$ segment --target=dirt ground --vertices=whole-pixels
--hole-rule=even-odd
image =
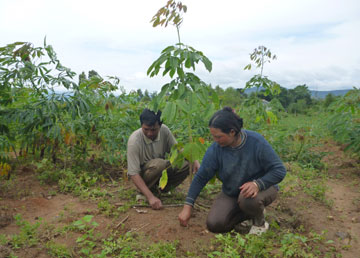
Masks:
[[[96,201],[86,200],[67,194],[57,193],[57,186],[41,185],[35,175],[35,167],[20,167],[16,172],[16,187],[11,190],[0,189],[0,234],[12,235],[19,232],[19,227],[15,224],[14,215],[21,214],[23,219],[33,223],[41,219],[49,224],[48,229],[44,229],[42,236],[46,240],[46,230],[68,224],[88,214],[94,215],[94,219],[99,225],[97,229],[104,237],[117,230],[119,233],[136,232],[150,238],[153,242],[179,240],[179,250],[184,253],[188,251],[195,253],[201,257],[206,257],[206,251],[212,248],[211,240],[215,235],[207,231],[205,224],[208,207],[211,203],[211,199],[196,208],[189,227],[181,227],[178,222],[177,217],[182,207],[166,207],[162,210],[155,211],[145,207],[131,208],[116,218],[109,217],[100,212]],[[360,257],[360,178],[359,163],[345,155],[341,147],[329,142],[325,147],[328,154],[323,158],[323,162],[327,164],[329,176],[326,183],[328,187],[326,197],[333,202],[330,207],[315,201],[309,201],[307,195],[279,197],[267,210],[271,217],[275,218],[281,226],[296,227],[303,225],[307,231],[313,230],[319,233],[326,230],[326,236],[329,240],[333,240],[337,250],[346,258]],[[15,252],[18,257],[51,257],[42,249],[32,248]],[[70,247],[75,245],[76,234],[59,238],[60,242]],[[9,253],[8,247],[0,245],[0,257],[6,257]],[[188,181],[177,190],[186,192],[188,185]],[[124,187],[133,187],[130,182],[125,182]],[[48,238],[56,238],[52,232]],[[111,191],[113,186],[105,186]]]

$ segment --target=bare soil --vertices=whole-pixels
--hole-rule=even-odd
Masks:
[[[36,167],[29,166],[19,167],[12,175],[16,177],[14,181],[16,185],[12,187],[6,186],[6,181],[0,182],[0,234],[12,235],[18,233],[19,229],[14,220],[14,215],[21,214],[22,218],[32,223],[41,220],[49,226],[42,228],[42,240],[53,240],[75,249],[76,234],[60,235],[55,235],[53,229],[68,225],[73,222],[88,214],[94,215],[94,219],[99,225],[96,230],[105,238],[115,231],[121,234],[128,232],[137,232],[154,242],[178,240],[178,252],[180,256],[185,256],[187,252],[194,253],[198,257],[206,257],[208,251],[212,249],[212,240],[215,235],[207,231],[205,223],[208,208],[212,200],[199,200],[202,206],[197,206],[189,227],[181,227],[178,222],[177,217],[183,207],[166,207],[162,210],[156,211],[146,207],[131,208],[116,218],[107,216],[100,212],[96,201],[83,199],[67,194],[58,193],[57,186],[41,185],[36,176]],[[334,241],[334,248],[345,258],[359,257],[360,249],[360,170],[359,161],[349,158],[343,151],[341,147],[329,141],[321,150],[329,153],[323,158],[323,162],[327,164],[328,172],[326,198],[331,201],[331,205],[312,200],[305,193],[294,196],[280,197],[266,210],[269,218],[275,219],[281,227],[296,228],[302,226],[308,231],[314,231],[318,233],[326,230],[326,238]],[[52,257],[42,248],[28,248],[14,252],[19,257]],[[7,257],[10,252],[10,247],[0,246],[0,257]],[[189,182],[185,182],[177,191],[185,193]],[[121,186],[126,188],[133,187],[131,182],[121,181]],[[117,189],[105,184],[101,187],[108,188],[109,192]]]

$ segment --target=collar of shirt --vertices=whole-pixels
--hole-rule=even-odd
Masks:
[[[146,144],[152,144],[150,143],[160,141],[160,130],[157,136],[154,141],[146,137],[144,133],[142,133],[144,140]]]
[[[242,130],[240,132],[241,139],[241,143],[237,146],[233,148],[229,147],[232,149],[236,149],[236,150],[240,149],[245,145],[247,137],[247,135],[246,131]]]

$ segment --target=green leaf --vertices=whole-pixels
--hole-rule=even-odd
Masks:
[[[185,62],[185,66],[186,68],[190,68],[192,65],[192,60],[189,58],[187,58]]]
[[[176,69],[171,69],[169,75],[172,79],[176,71]]]
[[[183,100],[177,100],[176,103],[179,108],[186,114],[188,114],[190,111],[188,104]]]
[[[162,172],[162,175],[159,182],[159,187],[162,191],[165,188],[168,182],[168,178],[167,171],[165,168]]]
[[[179,96],[181,97],[184,93],[186,89],[186,87],[182,82],[181,85],[180,83],[178,87],[179,91]]]
[[[169,46],[167,47],[161,52],[162,54],[169,53],[174,50],[175,50],[175,47],[173,46]]]
[[[167,102],[162,114],[163,119],[166,121],[168,122],[166,123],[172,124],[176,117],[176,110],[177,108],[175,103],[173,102]]]
[[[83,217],[82,220],[87,223],[90,223],[93,217],[93,215],[87,215]]]
[[[216,109],[219,109],[220,107],[220,102],[218,94],[214,93],[212,95],[212,101],[215,106]]]
[[[249,64],[245,66],[244,69],[245,70],[251,70],[251,64]]]
[[[169,60],[170,60],[170,65],[172,69],[176,69],[178,67],[179,59],[176,57],[171,56]]]
[[[170,159],[169,160],[171,164],[173,164],[178,155],[178,151],[176,150],[172,152],[171,155]]]
[[[202,145],[200,142],[196,141],[197,142],[192,142],[185,144],[183,152],[183,156],[190,162],[194,162],[196,160],[200,160],[203,155],[206,149],[205,145]]]
[[[212,62],[205,56],[203,56],[202,60],[204,64],[206,69],[210,72],[212,71]]]

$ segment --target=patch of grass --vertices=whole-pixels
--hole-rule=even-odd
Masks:
[[[136,257],[138,253],[136,249],[133,248],[134,244],[138,242],[137,241],[133,236],[132,234],[128,233],[125,234],[118,237],[114,236],[112,236],[104,240],[103,241],[101,249],[102,249],[101,254],[103,254],[105,258],[106,257],[112,256],[117,257]]]
[[[284,179],[279,185],[282,197],[293,197],[297,195],[297,191],[299,191],[298,177],[295,174],[291,173],[287,173],[286,177]]]
[[[171,242],[160,242],[148,244],[147,239],[138,235],[138,234],[128,232],[123,235],[117,236],[111,236],[103,241],[101,248],[101,253],[98,257],[146,257],[150,258],[155,257],[161,257],[168,258],[177,257],[176,251],[178,243],[177,241]]]
[[[224,234],[217,234],[214,242],[215,250],[208,254],[208,256],[213,258],[218,257],[252,257],[256,258],[277,257],[333,257],[334,252],[329,243],[325,242],[324,234],[317,234],[312,232],[308,234],[303,234],[291,232],[285,230],[281,230],[275,223],[271,223],[273,228],[261,236],[251,235],[242,235],[235,232],[232,232]]]
[[[42,184],[51,184],[56,183],[60,180],[61,176],[61,173],[58,173],[54,164],[48,159],[45,158],[38,162],[35,162],[34,164],[37,168],[36,173],[37,171],[37,177]]]
[[[14,216],[16,223],[16,225],[20,227],[20,232],[17,234],[12,235],[7,237],[3,235],[1,238],[1,241],[3,245],[8,244],[14,249],[18,249],[26,247],[31,247],[36,246],[39,242],[39,235],[37,230],[41,224],[41,219],[37,222],[31,225],[28,221],[24,220],[20,214],[18,214]]]
[[[116,209],[115,205],[111,204],[110,204],[108,200],[103,199],[98,202],[98,207],[101,213],[105,214],[107,216],[119,216],[120,211]]]
[[[8,196],[8,194],[15,186],[16,188],[16,175],[12,175],[9,179],[10,180],[4,180],[0,179],[0,196]]]
[[[59,188],[61,192],[67,193],[71,193],[82,198],[87,199],[94,199],[103,198],[107,196],[112,197],[111,193],[108,193],[106,189],[102,189],[99,187],[97,187],[98,182],[102,182],[102,177],[96,174],[85,172],[81,172],[81,171],[77,173],[71,170],[67,169],[68,170],[62,170],[58,171],[61,179],[58,182]]]
[[[47,249],[47,252],[50,256],[58,258],[70,258],[74,257],[72,254],[71,250],[70,250],[64,245],[56,243],[52,241],[50,241],[45,244],[45,248]]]
[[[0,234],[0,245],[4,246],[5,245],[9,242],[9,241],[6,235],[4,234]]]
[[[130,199],[135,195],[136,191],[134,189],[130,188],[125,188],[125,187],[120,185],[118,188],[117,193],[118,191],[117,197],[121,198],[122,199]]]
[[[325,194],[328,188],[326,185],[326,181],[328,176],[325,171],[320,171],[312,167],[305,167],[305,168],[296,162],[287,163],[287,168],[288,172],[284,180],[280,184],[282,191],[285,196],[293,197],[296,196],[298,191],[302,191],[311,196],[314,200],[319,201],[331,208],[332,204],[332,200],[327,199]]]
[[[80,256],[85,255],[85,257],[91,257],[91,255],[97,244],[97,243],[101,238],[101,234],[99,233],[95,233],[95,229],[100,225],[96,222],[91,219],[93,219],[93,215],[85,215],[85,216],[78,220],[74,222],[69,226],[68,227],[69,230],[81,233],[83,234],[76,239],[77,247],[77,254],[78,252]]]

